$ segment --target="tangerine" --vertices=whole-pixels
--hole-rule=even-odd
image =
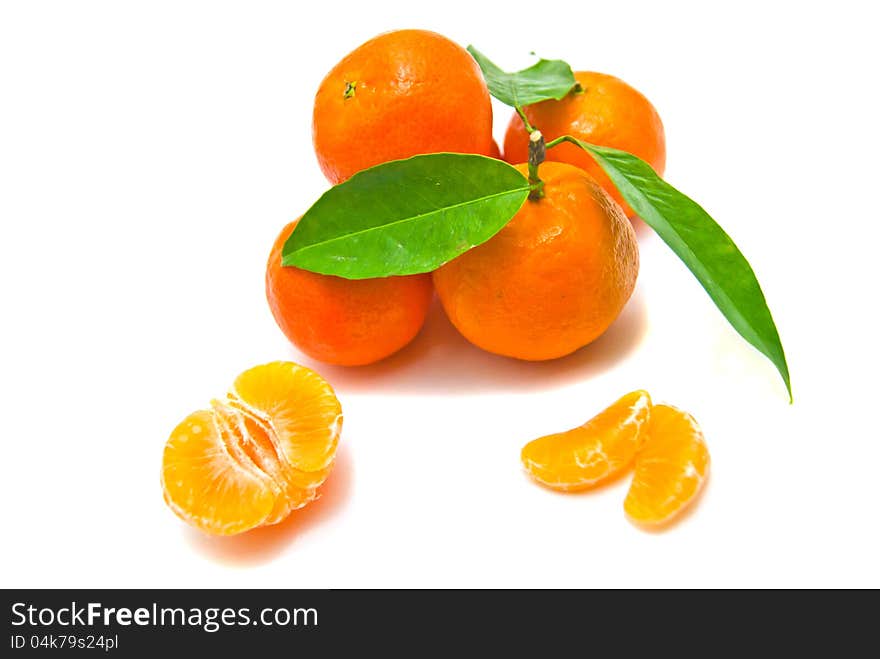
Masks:
[[[495,236],[439,268],[433,273],[435,287],[450,321],[469,341],[489,352],[526,360],[545,360],[564,356],[592,342],[610,326],[628,301],[635,285],[640,260],[635,232],[619,206],[584,171],[565,163],[545,162],[539,171],[544,183],[544,197],[528,201]],[[527,165],[516,166],[526,174]]]
[[[234,535],[262,525],[275,524],[316,498],[318,489],[330,473],[342,425],[341,407],[330,385],[314,371],[290,362],[273,362],[252,368],[239,375],[226,399],[213,401],[211,410],[200,410],[189,415],[173,431],[164,448],[161,481],[165,501],[178,517],[205,532],[216,535]]]
[[[561,100],[549,100],[525,107],[524,111],[532,126],[540,130],[546,141],[565,135],[570,135],[580,140],[601,146],[612,147],[632,153],[648,163],[660,177],[664,173],[666,157],[665,133],[659,114],[645,96],[622,80],[606,74],[580,71],[574,74],[579,86]],[[546,151],[546,159],[572,164],[588,172],[621,205],[628,216],[634,214],[611,181],[589,154],[574,144],[562,143]],[[519,116],[515,113],[507,128],[504,143],[504,154],[507,161],[513,163],[525,162],[528,157],[529,134]]]
[[[304,353],[318,360],[332,364],[349,366],[369,364],[387,357],[405,346],[416,336],[423,324],[433,295],[430,274],[355,280],[321,274],[282,264],[282,248],[295,227],[298,220],[289,224],[281,231],[272,248],[266,268],[266,295],[273,316],[286,337]]]
[[[434,152],[452,152],[490,154],[492,141],[492,110],[488,89],[477,64],[467,51],[445,37],[434,32],[410,29],[385,33],[366,42],[344,57],[327,75],[319,86],[313,110],[313,141],[320,168],[331,183],[339,183],[360,170],[388,161]]]

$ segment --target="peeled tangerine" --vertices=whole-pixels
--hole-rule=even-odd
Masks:
[[[295,363],[279,361],[251,368],[238,376],[226,399],[212,401],[211,409],[193,412],[173,430],[164,450],[161,479],[165,501],[180,518],[207,533],[218,535],[234,535],[260,526],[278,523],[293,511],[306,505],[317,497],[317,490],[327,477],[332,466],[342,425],[341,407],[330,385],[318,374]]]
[[[613,478],[635,464],[635,474],[624,504],[625,511],[630,520],[640,525],[655,526],[664,524],[683,511],[696,497],[705,481],[709,465],[709,454],[701,431],[692,416],[668,405],[652,405],[649,393],[640,390],[627,394],[584,425],[566,432],[545,436],[531,442],[522,449],[521,458],[526,471],[537,481],[552,489],[569,492],[587,489]]]

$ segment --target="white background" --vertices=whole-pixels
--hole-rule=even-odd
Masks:
[[[878,151],[877,41],[868,3],[689,3],[621,2],[485,3],[446,1],[441,3],[145,2],[3,2],[0,6],[0,274],[3,312],[0,375],[2,417],[0,586],[151,587],[880,586],[880,433],[877,418]],[[636,293],[617,323],[595,344],[564,360],[531,365],[488,355],[464,342],[435,307],[420,337],[399,355],[372,367],[348,370],[315,364],[290,347],[272,321],[263,295],[264,260],[279,228],[308,207],[326,187],[309,141],[312,98],[321,77],[346,53],[376,33],[399,27],[431,28],[465,45],[472,42],[508,69],[529,65],[529,51],[620,76],[650,97],[666,123],[669,181],[699,200],[737,241],[759,276],[788,353],[796,397],[792,407],[772,366],[735,334],[680,262],[649,231],[641,234],[642,266]],[[207,538],[185,527],[162,502],[158,476],[163,443],[178,420],[223,393],[239,370],[280,357],[313,366],[333,383],[344,407],[345,425],[338,461],[321,500],[279,527],[232,539]],[[585,495],[557,495],[532,484],[519,469],[519,448],[533,437],[576,426],[634,387],[692,412],[703,426],[714,462],[711,481],[693,513],[662,535],[638,531],[622,515],[627,480]],[[496,135],[502,136],[511,111],[496,107]]]

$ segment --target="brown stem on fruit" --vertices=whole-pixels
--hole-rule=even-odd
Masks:
[[[539,130],[533,130],[529,136],[528,159],[528,179],[530,186],[530,192],[528,198],[533,201],[541,199],[544,195],[544,184],[538,175],[538,166],[545,160],[546,152],[545,141],[542,134]]]

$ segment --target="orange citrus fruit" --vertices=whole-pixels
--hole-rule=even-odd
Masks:
[[[640,525],[653,526],[664,524],[683,511],[696,497],[706,480],[710,461],[708,450],[701,430],[692,416],[671,406],[656,405],[652,407],[650,419],[645,431],[645,440],[636,457],[634,478],[624,504],[625,511],[630,520]]]
[[[434,271],[434,285],[450,321],[472,343],[490,352],[526,360],[543,360],[561,357],[583,347],[601,335],[620,313],[634,288],[640,263],[635,232],[619,206],[583,171],[565,163],[545,162],[538,173],[544,182],[544,196],[538,200],[527,200],[510,222],[492,238]],[[526,174],[526,164],[516,167]]]
[[[524,111],[532,126],[540,130],[547,142],[565,134],[593,144],[615,148],[629,152],[643,159],[662,177],[665,168],[666,152],[664,128],[658,113],[645,96],[618,78],[596,72],[576,72],[575,77],[580,86],[560,101],[550,100],[525,107]],[[546,158],[578,166],[593,176],[599,183],[624,209],[629,217],[634,214],[605,173],[585,151],[573,144],[564,143],[547,150]],[[512,163],[527,162],[529,136],[520,117],[514,113],[507,130],[504,143],[504,158]]]
[[[296,267],[282,266],[282,247],[296,226],[295,221],[286,226],[275,241],[268,260],[266,272],[266,294],[272,314],[286,337],[304,353],[323,362],[348,366],[369,364],[385,358],[405,346],[416,336],[423,324],[433,295],[430,274],[359,280],[353,280],[310,272]]]
[[[490,154],[492,139],[492,111],[488,89],[477,64],[467,51],[441,35],[426,30],[401,30],[383,34],[368,41],[343,58],[324,78],[316,95],[313,113],[313,141],[320,168],[332,183],[343,181],[358,171],[380,163],[426,153],[447,152]]]
[[[177,516],[208,534],[233,535],[264,525],[275,524],[316,498],[318,489],[330,473],[342,425],[341,407],[330,385],[315,372],[291,362],[274,362],[252,368],[239,375],[225,401],[213,400],[211,410],[200,410],[189,415],[173,430],[164,450],[161,479],[165,501]]]
[[[521,451],[521,460],[527,472],[538,482],[552,489],[563,491],[577,491],[587,489],[610,479],[619,474],[630,466],[641,443],[642,429],[648,422],[651,408],[651,399],[646,391],[639,390],[626,395],[583,425],[568,431],[541,437],[526,444]]]

